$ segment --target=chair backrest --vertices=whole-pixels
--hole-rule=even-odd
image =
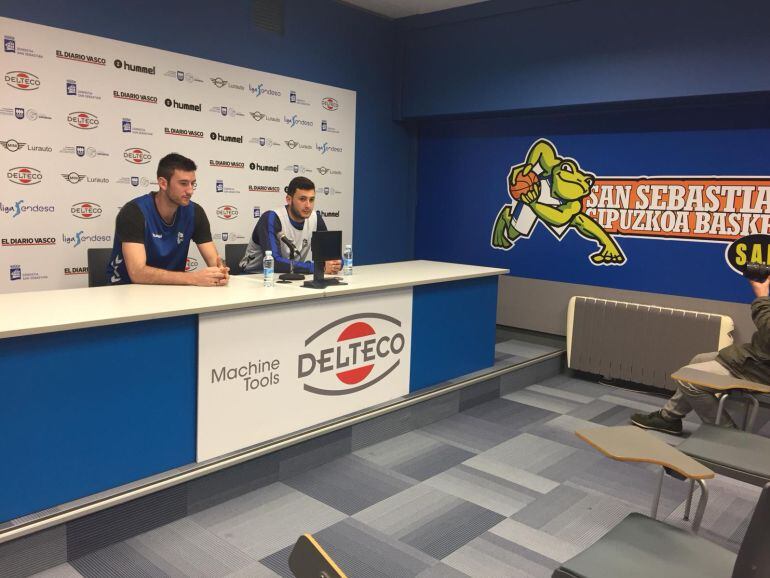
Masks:
[[[235,243],[225,244],[225,262],[226,266],[230,267],[230,275],[237,275],[241,274],[239,263],[246,251],[247,244]]]
[[[767,578],[770,574],[770,548],[768,543],[770,538],[770,482],[763,487],[763,488],[737,556],[733,572],[732,578]]]
[[[112,248],[89,248],[87,251],[88,277],[88,287],[95,287],[106,286],[110,284],[107,274],[107,266],[111,256]]]

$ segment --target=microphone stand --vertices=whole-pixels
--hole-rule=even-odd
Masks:
[[[294,261],[297,254],[293,247],[289,247],[290,253],[290,273],[284,273],[279,276],[279,279],[284,282],[296,281],[305,279],[305,275],[294,272]]]

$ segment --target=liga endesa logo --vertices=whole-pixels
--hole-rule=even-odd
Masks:
[[[298,355],[298,378],[303,380],[304,390],[319,395],[347,395],[363,390],[381,381],[399,366],[406,343],[404,334],[400,330],[402,323],[394,317],[377,313],[362,313],[341,318],[326,325],[310,336],[305,342],[306,351]],[[337,381],[330,377],[331,372]]]

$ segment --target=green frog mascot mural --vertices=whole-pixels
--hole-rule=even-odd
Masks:
[[[583,199],[590,195],[596,176],[583,170],[574,159],[560,157],[554,145],[546,139],[539,139],[530,147],[524,163],[512,166],[508,175],[509,194],[512,200],[510,204],[505,204],[498,213],[491,236],[491,247],[508,251],[519,237],[529,237],[538,221],[542,221],[558,239],[562,238],[571,225],[582,236],[599,244],[599,250],[588,257],[594,265],[621,265],[626,261],[626,257],[614,239],[593,219],[584,212]]]

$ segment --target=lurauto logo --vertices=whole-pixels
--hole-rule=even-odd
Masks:
[[[305,340],[306,351],[298,355],[298,378],[303,381],[303,390],[320,395],[346,395],[361,391],[380,382],[400,365],[406,342],[404,334],[400,330],[403,322],[393,317],[378,313],[361,313],[340,318],[322,327]],[[331,372],[336,380],[330,377]]]

